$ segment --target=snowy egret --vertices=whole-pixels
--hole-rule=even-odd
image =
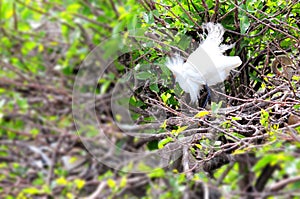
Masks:
[[[235,45],[229,45],[221,44],[225,30],[221,24],[216,24],[209,22],[202,26],[203,30],[207,30],[206,38],[201,42],[199,46],[188,58],[186,62],[179,55],[175,55],[175,57],[167,58],[166,66],[172,71],[176,78],[176,82],[178,82],[180,86],[185,92],[190,94],[191,102],[196,102],[199,95],[199,92],[203,85],[210,86],[215,85],[225,80],[229,74],[231,69],[233,69],[241,65],[242,61],[238,56],[225,56],[223,53],[228,49],[232,48]]]

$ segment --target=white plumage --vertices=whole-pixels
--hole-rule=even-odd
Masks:
[[[224,81],[229,74],[231,69],[238,67],[242,62],[238,56],[226,56],[222,54],[227,50],[231,48],[235,45],[225,45],[220,43],[223,41],[224,29],[221,24],[215,24],[210,22],[201,26],[208,31],[205,40],[201,42],[198,48],[190,55],[185,63],[182,58],[178,55],[167,59],[166,66],[172,71],[176,78],[176,82],[178,82],[181,88],[186,92],[190,94],[191,100],[192,102],[196,102],[201,88],[204,84],[211,86]]]

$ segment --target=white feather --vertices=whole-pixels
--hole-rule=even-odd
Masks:
[[[176,82],[178,82],[181,88],[186,92],[190,94],[191,100],[192,102],[196,102],[202,85],[206,85],[211,86],[224,81],[230,73],[230,70],[235,68],[242,64],[242,62],[238,56],[226,56],[222,54],[227,50],[231,48],[235,45],[225,45],[220,43],[223,41],[224,29],[221,24],[216,24],[209,22],[211,23],[204,24],[202,27],[207,30],[206,39],[200,43],[199,47],[190,55],[185,63],[182,58],[178,55],[171,58],[167,58],[166,66],[172,71],[176,78]]]

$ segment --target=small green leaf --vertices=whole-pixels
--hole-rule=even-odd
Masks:
[[[160,127],[160,128],[165,129],[166,129],[167,125],[167,120],[165,120],[161,126]]]
[[[300,81],[300,76],[293,75],[292,78],[292,80],[299,81]]]
[[[31,133],[34,137],[39,134],[39,130],[36,128],[34,128],[30,130],[30,135]]]
[[[233,132],[232,135],[236,137],[241,139],[244,138],[245,138],[245,136],[235,132]]]
[[[269,113],[264,110],[261,110],[261,115],[260,122],[262,126],[267,127],[269,126]]]
[[[183,131],[188,128],[188,126],[184,126],[182,127],[181,127],[176,130],[174,130],[174,133],[177,135]],[[173,132],[173,131],[172,130],[172,132]]]
[[[151,84],[149,87],[151,91],[158,93],[160,91],[157,84]]]
[[[56,178],[56,183],[59,185],[65,185],[69,182],[65,179],[67,178],[61,177],[57,179]]]
[[[167,103],[168,99],[172,96],[171,95],[170,93],[163,93],[162,92],[161,97],[164,103]]]
[[[158,148],[158,141],[156,140],[152,141],[151,141],[147,143],[147,146],[150,151],[157,150]]]
[[[108,179],[107,181],[107,185],[112,189],[116,187],[116,182],[112,179]]]
[[[168,137],[162,140],[158,143],[158,148],[161,149],[167,144],[168,144],[168,143],[173,141],[173,138],[172,137]]]
[[[245,152],[246,151],[242,149],[238,149],[236,150],[231,154],[235,155],[244,154]]]
[[[293,108],[297,110],[300,110],[300,104],[296,104],[298,105],[294,105]]]
[[[207,111],[201,111],[199,112],[193,117],[197,118],[201,118],[209,114],[211,112]]]
[[[222,101],[221,100],[218,104],[214,102],[211,104],[212,113],[215,114],[217,114],[218,110],[220,109],[222,105]]]
[[[259,78],[258,77],[257,75],[250,73],[249,74],[250,78],[258,82],[262,82],[260,83],[264,82]]]
[[[190,46],[191,38],[184,35],[182,35],[180,39],[180,41],[179,41],[177,46],[181,47],[179,48],[185,50]]]
[[[74,4],[70,4],[67,8],[66,10],[70,12],[75,12],[73,13],[78,12],[79,9],[83,7],[81,5],[77,3],[72,3]]]
[[[75,183],[78,190],[82,189],[83,188],[85,184],[85,180],[79,179],[75,179],[74,182]]]
[[[120,188],[124,188],[127,184],[127,179],[124,175],[121,179],[120,184],[119,183]]]
[[[26,194],[33,195],[40,194],[41,192],[41,190],[34,187],[28,187],[30,188],[26,188],[21,191]]]
[[[143,13],[143,18],[147,24],[151,24],[154,23],[154,19],[153,14],[154,13],[150,12],[147,14],[148,13]]]
[[[75,199],[74,195],[70,192],[69,191],[66,195],[66,198],[71,199]]]
[[[243,119],[240,117],[232,117],[231,120],[234,121],[238,121]]]
[[[245,34],[248,29],[250,25],[250,23],[249,18],[245,15],[243,15],[240,19],[240,25],[241,33],[244,34]]]
[[[149,178],[161,178],[165,177],[165,171],[161,168],[157,169],[155,169],[155,170],[148,174]]]
[[[275,164],[273,163],[278,161],[277,160],[276,154],[267,154],[263,156],[256,164],[253,168],[254,173],[255,172],[260,170],[266,166],[266,165],[271,163]]]
[[[245,34],[248,29],[250,25],[250,21],[247,15],[244,11],[240,11],[242,12],[239,12],[240,26],[240,30],[242,34]],[[246,6],[247,5],[241,5],[242,10],[243,9],[247,9]]]
[[[152,73],[145,71],[141,71],[143,72],[140,72],[135,75],[137,79],[142,80],[146,80],[151,78],[152,77],[153,77]]]
[[[108,89],[111,84],[111,81],[105,81],[101,86],[100,94],[105,94],[106,93]]]

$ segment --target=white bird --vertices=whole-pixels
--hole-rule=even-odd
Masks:
[[[237,56],[225,56],[223,53],[228,49],[232,48],[235,45],[229,45],[221,44],[225,30],[221,24],[215,24],[210,22],[203,25],[202,28],[207,30],[207,34],[205,40],[201,42],[199,46],[188,58],[186,62],[178,55],[174,56],[176,57],[167,58],[166,66],[172,71],[176,78],[176,82],[178,82],[180,86],[185,92],[190,94],[191,102],[196,102],[199,95],[199,92],[203,85],[211,86],[224,81],[230,73],[230,70],[235,68],[241,65],[242,63],[241,59]]]

